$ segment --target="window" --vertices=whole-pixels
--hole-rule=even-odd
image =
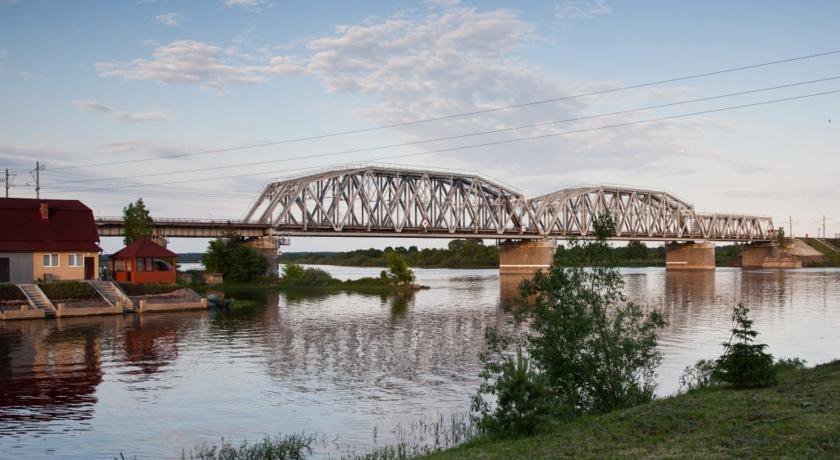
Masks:
[[[84,258],[83,254],[69,254],[68,259],[68,266],[71,267],[82,267],[84,263]]]
[[[44,254],[42,257],[42,262],[44,267],[59,267],[59,254]]]

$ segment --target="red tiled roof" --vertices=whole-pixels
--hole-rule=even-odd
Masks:
[[[124,248],[111,255],[110,258],[131,258],[140,257],[163,258],[176,258],[177,254],[150,240],[146,239],[139,239],[141,240],[136,240]]]
[[[97,245],[99,238],[92,210],[79,201],[43,199],[0,198],[0,251],[17,252],[46,251],[87,251],[100,252],[101,248]],[[41,219],[41,204],[46,204],[48,208],[48,220]]]

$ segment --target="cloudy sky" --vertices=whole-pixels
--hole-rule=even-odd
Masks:
[[[795,234],[815,232],[826,214],[830,233],[840,233],[840,94],[830,94],[614,128],[594,128],[840,90],[840,53],[641,88],[438,121],[299,142],[282,141],[582,94],[839,50],[837,32],[838,2],[623,2],[611,0],[568,0],[537,2],[459,1],[393,2],[290,2],[279,0],[187,0],[85,1],[0,0],[0,167],[14,171],[12,196],[35,196],[29,172],[37,159],[44,163],[42,197],[81,199],[100,215],[117,215],[126,203],[142,195],[156,217],[240,218],[266,181],[336,164],[378,162],[480,171],[532,195],[578,184],[611,183],[669,190],[702,210],[767,215],[786,227],[790,216]],[[299,238],[290,250],[326,250],[388,245],[395,241]],[[542,126],[464,138],[305,159],[301,157],[535,124]],[[788,87],[609,116],[604,114],[784,85]],[[203,249],[204,241],[172,240],[172,247],[179,251]],[[519,141],[495,146],[436,151],[510,139]],[[118,248],[118,241],[105,241],[106,251]],[[443,244],[439,242],[396,241],[400,244]]]

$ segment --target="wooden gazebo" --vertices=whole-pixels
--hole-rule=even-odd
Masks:
[[[175,283],[177,278],[176,269],[177,254],[148,239],[139,239],[112,255],[107,263],[107,267],[114,279],[119,282],[128,282],[140,284],[159,283],[168,284]]]

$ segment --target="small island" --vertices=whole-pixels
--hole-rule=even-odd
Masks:
[[[188,277],[182,277],[182,283],[200,291],[219,291],[223,292],[227,289],[274,289],[282,291],[325,293],[346,292],[368,294],[383,294],[411,292],[428,288],[415,283],[415,275],[402,255],[392,251],[385,254],[386,269],[381,271],[379,277],[368,277],[350,280],[336,279],[322,269],[303,267],[299,263],[289,262],[284,264],[280,275],[266,275],[268,268],[268,262],[257,250],[247,245],[247,241],[241,237],[232,236],[211,241],[207,253],[200,258],[207,271],[191,271]],[[221,279],[221,283],[213,283],[213,279]]]

